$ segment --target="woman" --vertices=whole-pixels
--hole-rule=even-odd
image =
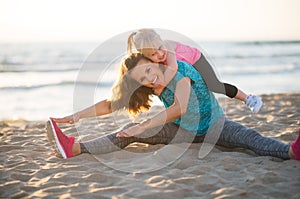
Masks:
[[[152,144],[165,144],[190,141],[197,142],[203,142],[204,138],[209,135],[216,132],[211,130],[223,120],[224,116],[223,111],[212,93],[207,88],[199,73],[189,64],[184,62],[178,61],[178,70],[175,76],[168,85],[165,85],[164,68],[138,53],[133,53],[124,59],[121,69],[119,80],[113,89],[113,98],[109,100],[104,100],[84,110],[69,116],[62,118],[53,118],[48,123],[48,136],[51,141],[53,138],[60,154],[65,158],[69,158],[82,153],[90,153],[94,154],[111,152],[125,147],[131,143],[136,142],[142,142]],[[136,114],[145,109],[149,109],[151,101],[150,96],[163,88],[163,90],[158,97],[164,104],[166,109],[155,116],[138,124],[130,124],[122,130],[90,141],[78,143],[74,143],[74,137],[67,136],[58,128],[55,122],[62,123],[73,123],[82,118],[97,116],[108,114],[121,109],[127,109],[131,114]],[[238,123],[225,119],[221,126],[220,134],[216,138],[216,144],[221,146],[230,147],[241,147],[253,150],[258,155],[278,157],[284,159],[295,159],[300,160],[300,136],[290,145],[285,144],[271,138],[261,136],[259,133]]]

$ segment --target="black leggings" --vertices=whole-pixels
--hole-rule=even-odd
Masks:
[[[202,54],[199,60],[194,64],[193,65],[196,70],[200,73],[207,86],[210,91],[217,93],[224,94],[229,97],[233,99],[236,95],[238,91],[237,87],[236,87],[233,85],[221,82],[220,82],[215,73],[212,67],[208,62],[204,56]]]

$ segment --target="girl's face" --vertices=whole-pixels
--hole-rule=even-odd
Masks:
[[[153,42],[153,44],[152,48],[147,49],[143,54],[154,62],[156,63],[163,62],[166,60],[167,56],[167,50],[163,44],[163,42]]]
[[[164,85],[165,78],[163,73],[159,67],[159,64],[150,62],[149,60],[142,59],[138,62],[137,66],[132,69],[130,73],[131,78],[132,78],[138,82],[142,85],[143,85],[150,88],[155,88],[153,89],[160,87]]]
[[[143,54],[154,62],[156,63],[163,62],[166,60],[167,55],[167,51],[161,47],[157,48],[159,49],[150,49],[146,51],[148,52]]]

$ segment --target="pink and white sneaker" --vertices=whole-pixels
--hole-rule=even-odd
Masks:
[[[59,155],[60,155],[65,159],[70,158],[74,156],[72,149],[73,145],[75,141],[75,137],[65,135],[57,125],[54,120],[50,118],[50,119],[47,123],[47,134],[50,144],[54,143],[55,147],[56,145],[56,150]]]
[[[293,151],[295,158],[295,159],[300,161],[300,130],[299,130],[297,139],[291,143],[291,147]]]

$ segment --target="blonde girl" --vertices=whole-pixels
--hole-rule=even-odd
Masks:
[[[205,82],[209,90],[216,93],[224,94],[229,97],[237,99],[243,101],[250,108],[252,112],[257,113],[260,109],[262,107],[263,103],[260,97],[253,95],[247,95],[242,91],[235,86],[230,84],[221,82],[217,77],[210,63],[206,59],[202,53],[197,49],[179,42],[168,40],[162,40],[159,34],[158,34],[152,29],[142,29],[131,33],[128,38],[127,45],[127,49],[130,54],[135,50],[141,53],[147,57],[151,60],[156,63],[163,62],[165,66],[167,66],[165,73],[166,73],[166,83],[170,82],[174,76],[178,68],[176,60],[184,61],[194,66],[201,75]],[[162,90],[158,90],[156,94],[160,94],[161,91],[162,93],[163,87]]]

